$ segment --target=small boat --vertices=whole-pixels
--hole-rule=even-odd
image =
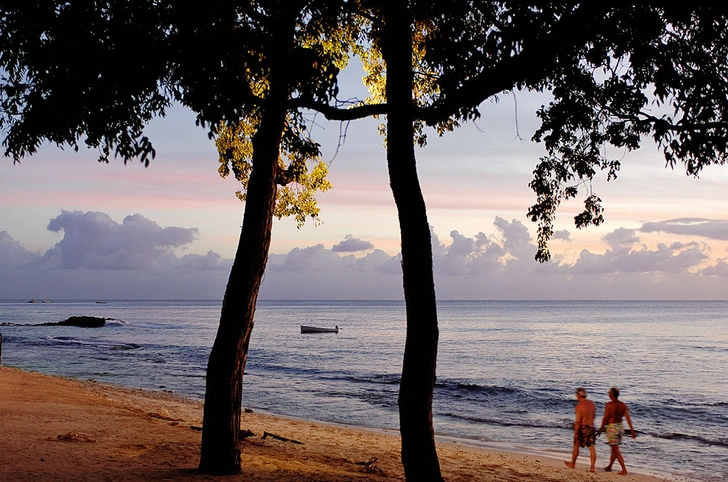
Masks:
[[[318,327],[305,325],[301,325],[301,333],[338,333],[339,329],[338,324],[334,328]]]
[[[106,304],[107,302],[102,300],[98,300],[94,303],[99,304]]]

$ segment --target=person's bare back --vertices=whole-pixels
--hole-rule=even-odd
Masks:
[[[618,400],[614,400],[606,403],[604,416],[605,424],[616,423],[622,423],[623,418],[627,412],[627,408],[626,404]]]
[[[577,426],[593,426],[596,414],[596,407],[595,403],[583,397],[576,406],[575,413],[575,422]]]

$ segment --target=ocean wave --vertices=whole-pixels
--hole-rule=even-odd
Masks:
[[[698,423],[704,421],[708,421],[723,417],[728,406],[728,402],[693,402],[677,401],[673,399],[667,399],[665,403],[650,409],[651,412],[660,419],[666,421],[673,421],[681,423]]]
[[[689,348],[696,350],[702,350],[721,353],[728,352],[728,347],[719,346],[713,345],[694,345]]]
[[[45,341],[51,344],[59,344],[78,345],[102,348],[106,348],[114,350],[131,350],[139,348],[141,345],[130,343],[125,343],[111,342],[103,340],[90,340],[67,336],[59,336],[53,337],[49,336],[44,338]]]
[[[483,395],[505,397],[509,397],[518,396],[522,391],[516,388],[497,386],[493,385],[485,386],[473,383],[456,380],[442,380],[435,383],[435,389],[444,392],[449,392],[455,396],[472,395]]]
[[[399,385],[401,379],[401,375],[375,374],[370,376],[354,375],[350,375],[342,377],[345,380],[357,383],[369,383],[383,385]]]
[[[559,393],[552,390],[536,389],[524,389],[515,387],[496,385],[484,385],[458,380],[441,380],[436,383],[435,389],[436,397],[440,397],[484,406],[499,407],[506,410],[542,411],[555,412],[566,410],[573,410],[573,400],[565,398]]]
[[[660,433],[652,434],[654,437],[669,440],[678,440],[695,441],[705,445],[728,447],[728,438],[720,438],[714,439],[698,436],[679,433],[668,432],[666,433]]]
[[[571,423],[565,424],[561,424],[553,422],[540,422],[524,420],[506,420],[499,418],[476,416],[463,415],[450,412],[437,414],[440,416],[481,424],[487,424],[505,427],[512,426],[534,428],[547,428],[570,429],[572,428]]]
[[[111,324],[120,325],[129,325],[129,323],[125,321],[120,319],[110,318],[105,318],[106,322],[107,325]]]
[[[691,407],[690,410],[692,410],[696,407],[707,407],[711,408],[716,407],[728,407],[728,402],[718,401],[720,402],[701,402],[679,401],[672,398],[666,400],[667,403],[679,408],[680,405],[687,407]]]
[[[262,363],[260,359],[252,360],[250,358],[245,371],[252,373],[256,371],[265,372],[270,372],[298,378],[303,377],[315,378],[320,380],[349,382],[355,384],[363,384],[382,385],[386,386],[393,385],[399,385],[401,378],[399,374],[367,374],[328,370],[316,367],[304,367],[300,366],[269,363]]]
[[[504,395],[509,396],[517,394],[521,392],[519,389],[507,387],[495,386],[484,386],[472,383],[457,381],[444,381],[436,383],[436,388],[452,391],[459,391],[473,393],[492,395]]]
[[[347,391],[328,390],[321,392],[321,395],[328,399],[345,399],[349,400],[354,399],[372,406],[376,406],[391,409],[396,409],[397,405],[397,399],[396,392],[362,391],[353,392]]]

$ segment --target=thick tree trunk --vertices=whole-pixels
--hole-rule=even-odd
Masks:
[[[238,247],[224,297],[219,327],[208,362],[206,384],[201,453],[199,471],[212,474],[232,474],[241,472],[240,425],[243,372],[247,360],[248,346],[253,327],[255,307],[267,260],[271,239],[273,211],[276,194],[275,180],[281,129],[273,127],[266,128],[264,119],[254,141],[254,162],[249,182],[244,217]]]
[[[406,480],[411,481],[438,481],[442,480],[435,444],[432,416],[432,403],[436,372],[438,330],[433,271],[431,238],[424,200],[417,176],[414,147],[413,108],[412,96],[413,84],[411,21],[405,2],[389,2],[383,3],[384,23],[384,46],[383,53],[387,70],[387,102],[390,108],[387,119],[387,154],[390,183],[398,212],[401,233],[403,278],[407,323],[406,339],[400,390],[398,398],[402,444],[402,458]]]
[[[287,70],[289,54],[295,26],[296,11],[289,9],[285,18],[279,22],[274,41],[270,42],[270,89],[258,129],[253,139],[252,169],[248,185],[243,223],[237,250],[225,293],[217,335],[208,361],[200,463],[198,468],[201,472],[218,475],[241,473],[241,447],[240,428],[243,374],[247,359],[248,347],[253,327],[256,302],[268,258],[277,188],[276,184],[281,140],[287,113],[288,88]]]

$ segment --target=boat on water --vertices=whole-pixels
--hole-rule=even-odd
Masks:
[[[27,302],[29,303],[53,303],[53,301],[52,300],[44,299],[40,300],[34,299],[32,299]]]
[[[338,324],[334,328],[320,327],[312,326],[308,325],[301,325],[301,333],[338,333],[339,329]]]

